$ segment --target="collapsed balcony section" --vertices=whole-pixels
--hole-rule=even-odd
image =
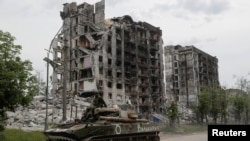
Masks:
[[[75,90],[77,90],[83,97],[91,95],[95,92],[99,92],[99,93],[103,94],[104,88],[103,86],[107,83],[107,84],[110,88],[112,86],[112,82],[108,81],[105,81],[107,77],[110,79],[112,75],[109,71],[104,68],[106,68],[105,66],[111,65],[111,59],[108,59],[103,53],[103,49],[105,49],[103,38],[107,38],[107,33],[103,31],[104,32],[89,32],[79,36],[74,39],[75,40],[75,44],[73,44],[73,47],[71,55],[71,69],[70,67],[71,74],[71,78],[72,84]]]

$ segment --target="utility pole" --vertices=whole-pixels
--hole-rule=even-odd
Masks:
[[[46,65],[47,69],[46,76],[46,93],[45,91],[46,98],[45,96],[46,100],[46,109],[45,122],[44,131],[48,129],[48,99],[49,83],[49,64],[51,63],[52,66],[56,64],[53,64],[53,61],[50,61],[49,56],[50,53],[52,53],[51,51],[53,42],[56,37],[59,33],[60,31],[61,33],[62,26],[58,31],[54,37],[51,42],[48,50],[46,49],[45,49],[47,52],[47,57],[46,57],[42,60],[46,61],[47,65],[46,63],[47,67]]]
[[[45,132],[48,128],[48,87],[49,83],[48,85],[49,81],[49,63],[47,62],[46,66],[47,64],[46,68],[47,66],[47,74],[46,78],[47,76],[46,81],[46,108],[45,123],[44,130]],[[50,53],[48,50],[47,54],[47,58],[49,58],[49,53]]]

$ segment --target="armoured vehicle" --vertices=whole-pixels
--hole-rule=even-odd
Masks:
[[[160,139],[159,135],[160,129],[160,125],[149,121],[143,118],[139,118],[132,107],[133,106],[125,105],[118,107],[118,106],[99,108],[95,108],[94,113],[90,118],[86,119],[82,118],[83,119],[76,120],[72,123],[65,124],[61,125],[57,125],[57,126],[47,130],[43,133],[47,136],[47,141],[119,141],[135,141],[133,140],[140,141],[159,141]]]

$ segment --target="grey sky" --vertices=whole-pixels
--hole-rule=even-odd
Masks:
[[[131,15],[134,21],[144,21],[161,28],[163,32],[163,36],[164,46],[169,45],[193,45],[209,54],[218,58],[219,62],[219,73],[220,81],[223,86],[229,87],[234,86],[236,79],[232,76],[246,76],[250,71],[250,66],[248,62],[250,59],[250,22],[249,18],[250,14],[250,1],[246,0],[106,0],[106,8],[105,12],[106,18],[118,17],[125,15]],[[77,0],[75,1],[69,0],[0,0],[0,29],[9,32],[16,37],[16,44],[20,44],[23,48],[22,55],[23,59],[28,59],[33,62],[33,66],[36,70],[41,72],[45,78],[46,66],[43,60],[47,52],[43,49],[48,49],[52,39],[62,25],[62,21],[60,17],[60,12],[63,7],[63,3],[70,2],[77,2],[78,4],[85,2],[92,4],[100,0]]]

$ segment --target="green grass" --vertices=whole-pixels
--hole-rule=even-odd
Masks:
[[[45,139],[46,139],[44,134],[42,133],[44,132],[38,131],[25,131],[18,129],[7,129],[2,133],[0,133],[0,141],[45,141]]]
[[[20,129],[7,129],[3,131],[5,132],[0,133],[0,141],[44,141],[46,140],[45,136],[42,131],[24,131]],[[207,131],[207,125],[189,124],[185,124],[187,125],[176,125],[176,127],[170,127],[166,125],[164,128],[162,128],[161,132],[168,133],[186,134],[191,133],[205,131]]]

